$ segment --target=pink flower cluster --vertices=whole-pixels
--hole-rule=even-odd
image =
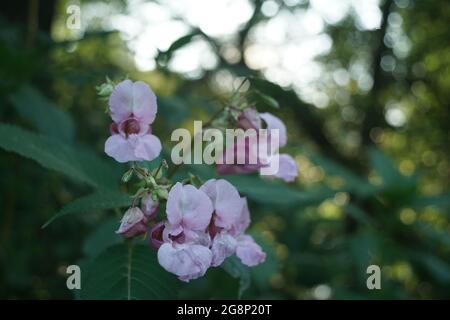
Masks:
[[[237,142],[229,149],[224,151],[223,157],[226,159],[227,155],[232,153],[235,159],[234,164],[227,164],[225,163],[216,165],[218,173],[223,175],[230,174],[241,174],[261,171],[264,166],[270,166],[270,162],[274,160],[274,155],[278,153],[278,149],[273,150],[269,150],[269,156],[263,158],[258,154],[257,147],[258,139],[253,139],[246,137],[245,139]],[[245,130],[250,129],[254,129],[256,135],[259,129],[263,128],[263,123],[269,132],[268,139],[270,141],[270,130],[278,130],[279,146],[281,148],[287,144],[287,133],[285,124],[277,117],[269,113],[260,113],[254,108],[249,108],[239,115],[238,122],[238,127]],[[298,169],[295,161],[289,154],[278,154],[279,167],[277,172],[271,177],[277,177],[282,179],[287,182],[293,182],[298,174]],[[249,160],[252,152],[257,159],[256,163],[251,163]],[[245,159],[244,164],[238,164],[237,158]],[[241,147],[240,143],[245,145]]]
[[[134,82],[126,80],[119,83],[114,89],[109,99],[109,109],[113,122],[110,127],[111,136],[105,141],[105,153],[112,157],[117,161],[122,163],[131,161],[154,160],[160,153],[162,148],[160,140],[156,136],[151,134],[150,124],[155,120],[157,109],[156,96],[147,84],[141,81]]]
[[[153,247],[158,250],[158,261],[164,269],[176,275],[180,280],[187,281],[203,276],[209,267],[216,267],[222,264],[225,259],[234,254],[247,266],[255,266],[264,261],[266,255],[252,237],[244,234],[250,223],[250,216],[246,198],[241,197],[235,187],[225,180],[210,179],[198,189],[192,185],[184,185],[178,182],[170,190],[166,207],[167,219],[154,224],[150,230],[150,242]],[[142,198],[140,208],[134,206],[127,210],[116,233],[128,238],[140,235],[147,232],[149,222],[156,217],[159,206],[158,202],[154,201],[149,193]]]
[[[224,179],[210,179],[199,188],[189,184],[175,183],[167,194],[170,183],[167,178],[157,178],[158,169],[156,174],[145,177],[143,194],[138,192],[131,207],[126,211],[116,232],[126,238],[131,238],[149,232],[151,245],[158,250],[157,256],[160,264],[165,270],[174,274],[181,280],[186,282],[203,276],[210,267],[220,266],[226,258],[235,254],[244,265],[255,266],[265,261],[266,255],[252,237],[245,233],[250,223],[250,215],[246,198],[240,196],[236,188]],[[155,119],[157,111],[156,97],[148,85],[140,81],[136,82],[125,80],[116,85],[109,98],[109,109],[113,122],[110,127],[111,135],[105,143],[105,152],[119,162],[152,160],[159,156],[162,148],[160,140],[152,134],[151,125]],[[245,164],[221,164],[216,167],[220,174],[259,172],[279,155],[279,171],[273,175],[288,181],[293,181],[297,175],[297,166],[293,158],[286,154],[278,154],[278,148],[286,145],[287,139],[286,127],[280,119],[269,113],[258,113],[255,108],[248,108],[238,117],[238,127],[242,129],[259,129],[278,130],[279,146],[273,150],[269,150],[268,156],[258,160],[256,164],[250,164],[247,160],[250,153],[255,149],[249,139],[244,139]],[[160,222],[155,221],[160,205],[166,199],[166,218]],[[233,150],[242,150],[235,145]],[[161,196],[162,185],[165,192]],[[236,157],[242,157],[235,152]]]
[[[247,266],[254,266],[264,261],[266,255],[252,237],[244,234],[251,221],[246,199],[241,197],[235,187],[225,180],[210,179],[198,189],[191,185],[183,185],[177,182],[170,190],[166,208],[167,220],[160,222],[153,226],[150,232],[152,246],[158,249],[158,261],[164,269],[176,275],[181,281],[188,281],[203,276],[209,267],[215,267],[221,265],[226,258],[234,254]]]

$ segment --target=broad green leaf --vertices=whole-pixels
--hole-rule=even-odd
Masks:
[[[61,140],[67,142],[73,141],[74,133],[74,126],[72,120],[68,114],[60,109],[34,88],[30,86],[24,86],[9,96],[10,101],[20,115],[31,122],[36,127],[38,131],[44,134]]]
[[[238,279],[239,283],[238,298],[240,299],[245,291],[250,287],[251,281],[250,271],[248,267],[242,264],[236,256],[231,256],[225,260],[221,266],[224,270],[234,278]]]
[[[413,258],[418,263],[424,266],[429,272],[431,277],[443,284],[450,284],[450,265],[446,262],[440,258],[432,254],[426,253],[412,253]]]
[[[43,228],[47,227],[51,223],[57,219],[70,214],[83,213],[87,213],[96,210],[104,210],[130,206],[132,201],[131,197],[128,195],[123,193],[112,191],[102,190],[92,194],[79,198],[72,202],[67,205],[45,223],[42,227]]]
[[[439,194],[441,195],[429,196],[415,196],[410,205],[415,208],[423,208],[429,206],[433,206],[438,208],[444,211],[450,208],[450,194]]]
[[[125,300],[174,299],[177,297],[177,288],[180,282],[173,275],[165,271],[159,264],[156,257],[156,252],[152,250],[149,246],[141,245],[135,245],[129,244],[120,244],[109,248],[91,261],[87,263],[82,271],[81,287],[80,294],[80,299],[109,299],[116,300],[127,299]]]
[[[91,258],[96,256],[107,248],[120,243],[123,241],[122,237],[115,232],[119,226],[119,219],[115,218],[110,218],[99,226],[84,242],[83,247],[83,252],[86,256]]]
[[[344,208],[344,212],[352,217],[359,222],[363,224],[369,225],[372,223],[372,219],[361,209],[357,206],[352,204],[347,204]]]
[[[113,188],[117,186],[117,182],[119,178],[115,179],[116,173],[108,164],[82,148],[75,148],[55,139],[25,130],[13,125],[5,124],[0,124],[0,147],[6,150],[20,154],[20,155],[34,160],[44,167],[50,169],[60,172],[77,181],[86,183],[94,187]]]
[[[324,169],[327,174],[340,177],[344,179],[346,188],[355,193],[364,197],[372,194],[377,191],[377,187],[370,184],[367,179],[363,178],[352,172],[352,171],[333,161],[309,151],[304,148],[300,148],[301,152],[307,156],[310,160]]]
[[[320,203],[333,196],[335,192],[329,189],[325,189],[303,192],[290,187],[283,183],[277,181],[265,180],[259,177],[244,175],[231,175],[222,177],[227,180],[235,186],[242,194],[247,196],[254,201],[260,203],[277,206],[277,205],[288,206],[300,205],[307,206]]]
[[[369,156],[372,167],[376,172],[382,179],[385,185],[390,186],[397,184],[403,178],[399,172],[392,161],[384,154],[379,150],[375,148],[371,148],[369,151]]]
[[[446,228],[438,228],[435,226],[418,221],[413,225],[421,232],[429,238],[433,240],[446,246],[450,247],[450,232],[445,229]]]
[[[379,239],[374,233],[368,232],[364,232],[353,235],[349,240],[349,246],[350,252],[352,256],[352,260],[358,271],[355,276],[359,278],[360,282],[365,285],[366,277],[366,268],[373,263],[373,259],[376,258],[379,253],[379,249],[380,243]]]

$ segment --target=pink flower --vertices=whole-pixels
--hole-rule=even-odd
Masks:
[[[120,226],[116,233],[121,235],[126,238],[134,237],[134,236],[142,234],[146,232],[147,219],[139,208],[133,207],[127,210],[122,218]]]
[[[142,198],[141,203],[141,208],[144,214],[148,220],[152,219],[156,217],[159,206],[159,205],[158,201],[154,201],[152,197],[151,193],[148,193]]]
[[[203,276],[209,267],[221,265],[226,258],[236,253],[244,264],[254,266],[264,261],[265,254],[252,238],[244,234],[250,223],[250,216],[246,199],[240,197],[235,187],[225,180],[211,179],[198,189],[191,185],[183,185],[177,182],[170,190],[166,206],[167,220],[159,222],[150,229],[150,242],[152,246],[158,249],[158,261],[165,270],[174,274],[182,281],[189,281]]]
[[[167,271],[173,273],[178,276],[181,281],[188,281],[203,276],[206,271],[211,265],[212,254],[209,248],[210,244],[210,238],[206,231],[212,217],[213,207],[211,201],[205,193],[191,185],[183,185],[178,182],[170,189],[166,207],[167,221],[158,224],[151,230],[150,235],[152,245],[158,248],[158,261]]]
[[[247,235],[242,235],[237,237],[237,241],[236,254],[243,264],[248,265],[246,266],[253,267],[265,261],[266,255],[262,250],[260,246],[255,242],[251,236]]]
[[[220,175],[235,174],[244,174],[254,172],[259,170],[263,165],[260,160],[258,156],[257,143],[252,143],[252,138],[248,137],[243,138],[245,139],[237,139],[236,143],[226,149],[223,154],[223,159],[222,164],[217,164],[216,170]],[[226,159],[232,154],[233,156],[233,164],[227,164]],[[240,158],[244,159],[243,163],[238,163]]]
[[[191,231],[204,231],[209,224],[212,216],[213,208],[211,201],[205,193],[191,185],[183,185],[178,181],[171,189],[169,193],[166,207],[167,217],[169,225],[165,227],[171,230],[171,234],[176,235],[184,230]]]
[[[198,278],[204,275],[211,264],[212,258],[211,250],[207,247],[202,245],[192,244],[164,243],[159,249],[157,254],[159,263],[165,270],[174,274],[182,281],[189,282],[190,280]]]
[[[221,179],[218,180],[214,179],[210,179],[199,188],[211,199],[214,210],[214,223],[217,227],[224,228],[230,228],[238,218],[242,210],[243,204],[236,188],[232,184],[225,180]]]
[[[113,123],[110,127],[111,135],[105,142],[105,152],[119,162],[150,160],[155,159],[160,153],[162,148],[160,140],[155,136],[151,134],[150,124],[154,121],[157,111],[156,97],[148,85],[140,81],[134,83],[128,79],[118,84],[114,89],[109,99],[109,106]]]
[[[268,134],[267,144],[268,157],[259,154],[257,144],[266,143],[265,139],[258,135],[258,139],[251,139],[247,138],[239,140],[231,147],[224,151],[223,159],[226,159],[227,155],[234,151],[234,164],[226,164],[226,162],[217,165],[217,169],[218,173],[223,175],[228,174],[244,174],[259,171],[261,175],[271,178],[276,177],[280,178],[288,182],[294,181],[298,174],[298,169],[295,161],[289,154],[279,154],[278,149],[285,146],[287,142],[287,132],[285,124],[277,117],[269,113],[258,113],[255,108],[249,108],[240,115],[238,119],[238,127],[242,129],[262,129],[261,121],[264,121]],[[272,138],[270,134],[270,130],[278,130],[279,143],[278,148],[271,150],[270,144]],[[268,175],[263,172],[264,168],[271,166],[273,161],[278,161],[278,169],[275,173]],[[237,158],[244,158],[245,162],[242,164],[237,163]],[[258,160],[254,163],[249,162],[250,156]]]

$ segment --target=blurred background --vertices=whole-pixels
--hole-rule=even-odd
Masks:
[[[267,109],[287,122],[289,141],[286,151],[294,156],[300,168],[297,182],[288,185],[264,182],[253,176],[230,177],[250,202],[253,223],[251,231],[268,252],[268,262],[250,271],[243,298],[306,299],[450,299],[450,227],[449,222],[450,192],[450,3],[442,0],[284,0],[50,1],[1,1],[0,8],[0,120],[49,138],[45,144],[55,151],[29,158],[26,150],[33,147],[38,154],[43,146],[25,134],[12,141],[6,130],[0,130],[0,297],[6,299],[72,299],[74,294],[66,288],[66,267],[84,257],[102,238],[112,236],[118,220],[112,211],[95,211],[58,221],[43,230],[40,226],[67,203],[92,191],[92,184],[80,182],[76,173],[65,175],[64,163],[57,163],[57,155],[64,148],[77,148],[85,159],[92,159],[92,175],[97,161],[108,165],[117,176],[109,176],[117,184],[124,169],[103,153],[104,142],[108,136],[109,117],[105,113],[105,102],[98,99],[95,87],[105,81],[105,75],[116,81],[127,77],[148,82],[158,95],[159,111],[153,129],[170,151],[172,130],[179,127],[191,128],[193,119],[208,119],[246,76],[256,77],[251,85],[278,101],[280,109]],[[221,269],[211,269],[204,278],[183,286],[179,297],[200,298],[234,298],[240,284]],[[366,268],[371,264],[380,265],[382,272],[381,290],[368,290]],[[212,168],[192,168],[193,172],[208,177],[215,174]]]

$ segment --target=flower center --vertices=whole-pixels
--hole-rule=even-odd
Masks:
[[[128,137],[128,135],[133,134],[138,134],[140,131],[140,125],[138,121],[136,119],[130,118],[121,123],[121,128],[122,132]]]

